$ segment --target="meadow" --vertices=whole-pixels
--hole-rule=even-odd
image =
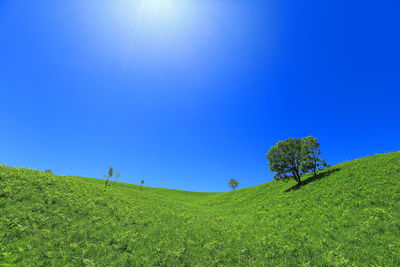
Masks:
[[[215,266],[385,266],[400,266],[400,152],[376,155],[346,162],[321,170],[316,177],[305,175],[303,186],[297,187],[295,181],[272,181],[258,186],[221,193],[203,193],[145,187],[128,184],[111,182],[109,187],[104,188],[104,180],[81,177],[62,176],[29,169],[0,165],[0,265],[33,266],[53,265],[58,266]]]

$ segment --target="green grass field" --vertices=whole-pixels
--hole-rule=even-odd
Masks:
[[[196,266],[238,265],[299,266],[400,266],[400,152],[367,157],[343,163],[320,171],[316,179],[309,176],[302,177],[306,184],[299,188],[294,187],[295,181],[283,182],[272,181],[258,186],[222,193],[201,193],[144,187],[142,192],[139,186],[114,182],[105,190],[103,180],[78,177],[59,176],[28,169],[0,166],[0,263],[21,266],[55,265],[132,266],[146,266],[150,265],[173,266],[179,265]]]

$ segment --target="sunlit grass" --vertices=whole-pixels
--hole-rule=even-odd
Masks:
[[[22,168],[0,167],[0,263],[12,263],[23,266],[50,265],[89,265],[104,266],[159,265],[174,266],[182,264],[192,266],[227,265],[278,265],[357,266],[373,265],[399,266],[400,259],[400,152],[368,157],[334,166],[320,172],[320,177],[295,190],[289,190],[295,183],[273,182],[225,193],[201,193],[145,187],[141,192],[139,186],[120,183],[112,184],[105,191],[104,181],[79,177],[59,176]]]

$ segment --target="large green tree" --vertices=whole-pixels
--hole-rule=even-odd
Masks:
[[[292,178],[297,181],[298,184],[301,184],[301,176],[305,173],[312,171],[316,176],[316,172],[320,166],[326,166],[325,161],[320,158],[321,151],[319,143],[317,139],[311,136],[309,136],[301,139],[297,138],[289,138],[283,141],[279,141],[275,146],[271,147],[269,151],[266,155],[269,167],[272,172],[275,172],[274,179],[278,180]]]
[[[292,178],[296,180],[299,185],[301,182],[301,175],[305,172],[306,168],[303,167],[309,164],[307,161],[306,151],[303,149],[302,142],[299,138],[289,138],[283,141],[279,141],[275,146],[271,147],[269,151],[266,155],[268,162],[269,168],[272,172],[276,172],[273,178],[276,180]]]

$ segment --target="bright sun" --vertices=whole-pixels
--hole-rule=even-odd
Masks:
[[[139,0],[135,1],[129,1],[128,5],[120,4],[125,7],[130,6],[130,10],[136,13],[136,17],[139,23],[146,21],[158,21],[164,23],[173,23],[170,21],[178,18],[182,13],[181,13],[183,6],[184,1],[180,0]],[[128,2],[127,0],[122,0],[122,2]]]

